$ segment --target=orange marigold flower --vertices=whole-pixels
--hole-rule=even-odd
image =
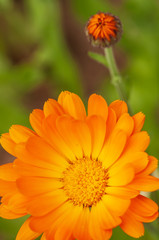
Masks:
[[[115,43],[120,39],[122,31],[122,27],[121,22],[119,18],[109,13],[100,13],[93,15],[89,20],[85,28],[86,34],[90,40],[93,45],[96,46],[109,47],[109,46],[114,44]]]
[[[131,117],[128,113],[127,104],[123,101],[117,100],[108,106],[106,102],[101,96],[94,94],[90,96],[88,103],[88,113],[86,114],[85,108],[80,98],[75,94],[68,92],[62,92],[57,101],[50,99],[44,104],[43,110],[35,109],[30,116],[30,122],[34,131],[19,125],[14,125],[10,128],[9,133],[3,134],[1,138],[1,146],[16,158],[14,162],[0,166],[0,195],[2,196],[0,208],[0,216],[9,219],[18,218],[25,215],[30,215],[19,231],[16,240],[22,240],[35,239],[41,235],[41,240],[96,240],[100,239],[106,240],[111,238],[112,229],[119,225],[129,235],[136,238],[144,234],[143,222],[152,222],[158,217],[158,207],[155,202],[141,195],[141,191],[156,191],[159,187],[159,179],[149,175],[157,168],[157,158],[148,155],[145,151],[149,143],[149,137],[146,131],[141,131],[145,117],[141,112]]]

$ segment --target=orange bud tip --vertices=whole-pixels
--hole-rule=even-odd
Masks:
[[[85,31],[88,38],[93,46],[104,47],[109,47],[114,44],[121,38],[122,30],[122,26],[121,22],[119,18],[115,16],[110,13],[98,13],[94,15],[89,19],[85,28]]]

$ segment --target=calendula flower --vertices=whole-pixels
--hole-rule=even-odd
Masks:
[[[80,98],[75,94],[68,92],[62,92],[57,101],[50,99],[44,104],[43,110],[35,109],[30,116],[30,122],[34,131],[22,126],[14,125],[10,128],[9,133],[3,134],[1,138],[1,143],[4,149],[17,158],[13,162],[0,166],[0,195],[2,196],[0,210],[0,216],[9,219],[18,218],[25,215],[30,215],[17,234],[16,240],[22,240],[35,239],[41,235],[41,240],[106,240],[111,238],[113,228],[119,225],[128,235],[136,238],[144,234],[143,222],[152,222],[158,217],[158,207],[156,203],[140,194],[141,191],[153,191],[159,188],[159,179],[149,175],[157,168],[157,158],[148,155],[145,151],[150,141],[147,132],[141,130],[144,123],[144,116],[141,112],[131,117],[128,113],[127,104],[123,101],[117,100],[108,106],[106,102],[101,96],[94,94],[90,96],[88,103],[88,113],[86,114],[85,108]]]
[[[121,22],[119,18],[109,13],[99,13],[94,15],[89,19],[85,29],[86,34],[93,45],[96,46],[108,47],[112,45],[118,41],[120,39],[122,31],[122,27]]]

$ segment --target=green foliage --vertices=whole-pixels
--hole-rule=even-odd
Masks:
[[[10,221],[7,220],[9,219],[0,219],[0,235],[1,239],[8,240],[15,239],[19,229],[20,229],[21,226],[27,218],[28,217],[21,217],[23,218],[15,219],[14,221],[14,219]]]
[[[88,52],[89,57],[90,57],[94,60],[101,64],[102,64],[107,67],[107,64],[105,56],[94,52]]]

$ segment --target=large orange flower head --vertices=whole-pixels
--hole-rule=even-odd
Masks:
[[[1,144],[3,148],[15,157],[14,162],[0,166],[0,196],[1,194],[0,216],[9,219],[18,218],[25,215],[30,215],[17,234],[16,240],[22,240],[35,239],[41,235],[41,240],[107,240],[111,238],[113,228],[119,225],[128,235],[137,238],[144,234],[143,222],[152,222],[158,217],[158,207],[156,203],[141,194],[141,191],[153,191],[159,189],[159,179],[150,175],[157,167],[157,158],[148,155],[145,151],[149,143],[149,137],[146,131],[140,131],[144,123],[144,116],[141,112],[131,117],[128,113],[126,102],[118,100],[113,102],[108,106],[105,100],[100,96],[95,94],[91,95],[88,101],[88,110],[86,115],[85,108],[81,100],[76,94],[68,92],[62,92],[57,101],[50,99],[44,104],[43,110],[37,109],[30,114],[30,122],[34,131],[19,125],[14,125],[10,128],[9,133],[3,134],[1,138]]]
[[[89,19],[85,29],[86,34],[91,42],[93,46],[108,47],[112,45],[118,41],[120,39],[122,31],[122,27],[121,22],[119,18],[109,13],[99,13],[94,15]]]

